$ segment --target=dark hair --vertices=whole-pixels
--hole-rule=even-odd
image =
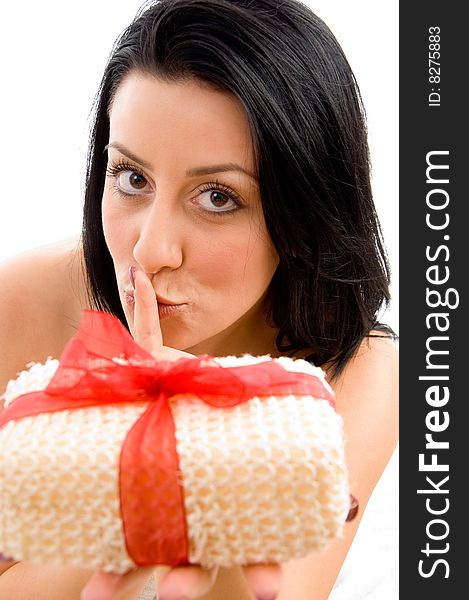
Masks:
[[[148,73],[168,81],[195,78],[234,94],[243,105],[249,121],[255,152],[264,214],[268,230],[281,260],[269,287],[268,317],[279,330],[276,341],[279,351],[293,353],[299,349],[313,348],[308,358],[319,365],[332,361],[338,374],[364,337],[375,328],[392,335],[392,331],[378,322],[379,311],[389,303],[389,268],[372,197],[365,118],[357,83],[342,50],[327,26],[306,6],[295,0],[160,0],[144,8],[116,42],[104,73],[97,97],[88,158],[83,231],[84,252],[91,297],[96,307],[114,314],[126,323],[118,292],[113,265],[104,237],[101,219],[101,205],[106,169],[105,145],[109,142],[109,106],[119,85],[130,70]]]

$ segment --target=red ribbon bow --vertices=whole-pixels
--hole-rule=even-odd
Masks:
[[[0,427],[9,421],[42,413],[103,405],[148,402],[148,407],[128,432],[121,449],[119,478],[120,502],[126,545],[129,556],[139,566],[188,564],[188,547],[182,486],[178,479],[178,458],[176,450],[175,429],[169,402],[175,395],[194,396],[216,408],[229,408],[258,396],[283,395],[308,395],[327,400],[333,405],[332,394],[319,378],[308,374],[289,372],[278,363],[270,360],[248,366],[222,367],[207,355],[173,361],[159,361],[136,343],[118,319],[108,314],[86,310],[76,336],[69,343],[61,356],[58,369],[45,390],[25,394],[15,399],[0,416]]]

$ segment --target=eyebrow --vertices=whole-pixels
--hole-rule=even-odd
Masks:
[[[245,174],[256,182],[258,181],[255,175],[238,164],[230,162],[225,164],[218,164],[210,166],[198,167],[187,170],[185,175],[188,177],[194,177],[218,173],[225,172],[231,172],[236,171]],[[105,146],[104,151],[113,148],[117,149],[120,153],[149,170],[153,167],[150,163],[139,157],[123,145],[118,142],[110,142]]]
[[[110,142],[105,146],[104,151],[106,151],[110,148],[116,148],[119,152],[135,162],[139,163],[140,165],[149,170],[151,170],[152,166],[150,163],[139,157],[123,145],[117,142]]]
[[[219,164],[211,166],[194,168],[186,171],[186,177],[193,177],[218,173],[225,172],[231,172],[235,171],[240,172],[246,175],[252,179],[257,183],[257,179],[255,175],[236,163],[228,163],[224,164]]]

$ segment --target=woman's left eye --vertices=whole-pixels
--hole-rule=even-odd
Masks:
[[[208,189],[200,189],[199,201],[198,202],[201,207],[208,212],[217,213],[229,213],[234,212],[240,208],[240,203],[236,194],[231,190],[223,190],[212,187]]]

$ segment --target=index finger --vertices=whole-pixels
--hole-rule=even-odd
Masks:
[[[140,270],[134,270],[134,296],[135,300],[134,307],[134,315],[133,332],[135,340],[145,349],[150,352],[159,350],[163,345],[163,341],[158,311],[158,306],[155,293],[150,281],[146,275]]]

